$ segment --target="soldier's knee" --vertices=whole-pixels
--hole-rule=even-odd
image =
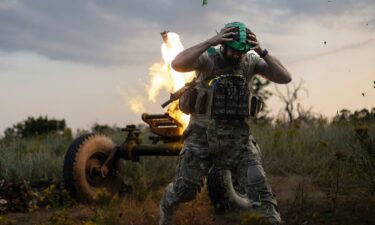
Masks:
[[[197,195],[200,189],[200,185],[194,183],[186,180],[184,179],[177,179],[174,184],[173,188],[176,196],[179,200],[179,202],[188,202],[194,200]]]
[[[266,176],[264,171],[261,165],[253,165],[248,168],[247,175],[249,185],[254,186],[261,186],[265,185],[266,181]]]

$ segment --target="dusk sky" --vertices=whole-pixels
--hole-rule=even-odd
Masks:
[[[302,78],[309,95],[304,95],[301,104],[307,108],[312,107],[312,111],[330,117],[334,116],[339,109],[346,108],[351,110],[375,107],[375,0],[208,0],[208,6],[201,7],[202,0],[189,1],[183,0],[89,0],[0,0],[0,136],[4,129],[31,116],[46,115],[51,118],[65,119],[69,127],[87,129],[95,122],[121,126],[130,123],[141,123],[140,115],[131,111],[127,103],[132,96],[144,95],[150,66],[161,61],[160,47],[162,40],[159,33],[166,30],[178,33],[185,48],[210,38],[228,22],[241,21],[256,33],[262,47],[281,60],[287,69],[291,72],[293,80],[297,85]],[[166,93],[158,97],[158,102],[145,106],[148,113],[162,113],[160,105],[168,97]],[[278,113],[281,106],[276,98],[272,98],[268,104],[274,116]],[[278,85],[279,90],[284,89],[283,85]],[[270,85],[270,90],[274,90],[274,85]]]

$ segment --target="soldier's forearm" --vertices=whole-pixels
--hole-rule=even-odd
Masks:
[[[289,72],[288,71],[277,58],[269,54],[268,54],[262,59],[264,59],[268,66],[266,67],[263,75],[270,80],[276,83],[285,84],[290,82],[291,80],[291,76]]]
[[[199,56],[210,47],[212,46],[210,42],[209,41],[205,41],[201,43],[187,49],[178,54],[172,62],[172,68],[177,71],[182,72],[188,72],[194,70],[198,61]]]

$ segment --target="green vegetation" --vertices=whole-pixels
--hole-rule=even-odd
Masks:
[[[365,110],[350,112],[343,110],[330,122],[323,118],[308,116],[301,120],[297,118],[294,122],[258,123],[252,125],[252,132],[262,150],[263,164],[270,180],[272,186],[278,197],[283,218],[290,224],[301,224],[306,221],[311,221],[305,224],[370,224],[375,222],[375,145],[375,109],[371,111]],[[54,132],[47,134],[37,134],[30,137],[3,137],[0,142],[0,180],[16,183],[26,181],[31,184],[43,181],[52,181],[53,186],[35,193],[39,197],[33,196],[24,201],[34,201],[37,207],[59,209],[60,211],[52,211],[42,218],[40,224],[69,224],[78,218],[71,215],[70,203],[58,184],[62,178],[62,164],[65,152],[72,141],[71,132]],[[86,212],[86,216],[80,219],[81,224],[156,224],[158,213],[158,202],[162,196],[164,187],[173,179],[178,157],[143,157],[140,162],[124,161],[126,173],[124,180],[128,187],[125,197],[97,207],[92,206],[87,213],[83,206],[74,206]],[[196,224],[213,224],[214,214],[204,189],[198,200],[183,206],[184,211],[178,213],[178,224],[191,224],[194,219]],[[116,144],[120,144],[125,134],[119,131],[117,127],[94,124],[92,131],[103,133],[109,136]],[[257,219],[251,215],[245,215],[238,224],[248,224]],[[148,128],[141,126],[144,141],[149,134]],[[0,217],[0,221],[7,221],[6,215]],[[78,131],[77,136],[88,131]],[[0,200],[2,185],[0,181]]]
[[[29,117],[24,121],[18,123],[9,128],[6,129],[4,133],[6,138],[22,138],[33,137],[37,135],[42,135],[54,133],[59,133],[70,132],[70,130],[66,130],[65,120],[48,119],[48,117],[43,117],[41,116],[37,118]]]
[[[0,159],[0,179],[4,179],[8,181],[17,182],[25,180],[32,182],[37,182],[41,180],[52,179],[56,180],[61,179],[61,171],[64,154],[72,139],[70,135],[47,134],[42,136],[37,136],[26,138],[10,138],[12,139],[4,138],[0,143],[0,155],[2,156]]]

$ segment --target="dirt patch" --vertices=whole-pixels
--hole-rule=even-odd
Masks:
[[[355,192],[362,194],[343,195],[339,195],[335,201],[327,197],[320,187],[310,180],[299,176],[284,177],[278,176],[269,176],[270,183],[277,197],[282,218],[289,225],[366,225],[375,224],[375,197],[370,196],[364,192]],[[41,208],[25,213],[8,213],[0,215],[0,224],[35,225],[67,225],[71,224],[94,225],[158,225],[159,209],[158,207],[163,188],[150,194],[147,197],[140,199],[132,195],[127,195],[123,198],[114,200],[106,206],[102,206],[74,204],[70,207],[53,207],[49,209]],[[219,216],[215,214],[208,197],[206,189],[203,189],[196,200],[183,205],[177,210],[175,220],[175,225],[211,225],[218,224],[222,225],[231,224],[239,224],[241,219],[239,215],[233,214],[231,215]]]

